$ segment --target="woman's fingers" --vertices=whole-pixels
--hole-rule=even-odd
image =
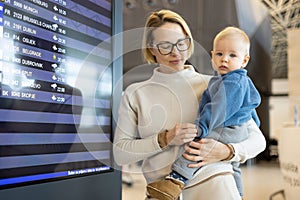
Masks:
[[[184,144],[193,140],[196,135],[197,130],[195,125],[190,123],[184,123],[180,124],[176,124],[174,128],[170,130],[168,134],[169,144],[172,145],[180,145]]]
[[[196,129],[196,125],[191,123],[184,123],[180,124],[182,126],[180,127],[184,129],[185,128],[191,129],[189,128],[194,129]]]
[[[188,165],[188,167],[193,168],[199,168],[209,163],[206,162],[204,161],[200,162],[194,163]]]
[[[195,155],[187,154],[189,153],[185,153],[184,152],[183,157],[191,161],[192,161],[194,162],[188,165],[188,166],[192,168],[198,168],[203,166],[208,163],[204,160],[204,158],[203,157]]]
[[[197,142],[193,141],[189,143],[189,144],[185,146],[186,153],[184,155],[185,158],[191,161],[198,161],[203,161],[195,164],[191,164],[190,167],[199,167],[209,163],[211,163],[219,161],[223,159],[227,156],[227,148],[224,144],[213,139],[202,139],[198,141]]]

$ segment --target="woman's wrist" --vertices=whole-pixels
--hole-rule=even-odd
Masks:
[[[226,158],[222,159],[222,161],[228,161],[232,159],[235,155],[235,151],[232,145],[230,144],[225,144],[225,146],[226,146],[229,153],[228,153]]]

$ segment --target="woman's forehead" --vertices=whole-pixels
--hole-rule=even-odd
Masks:
[[[179,39],[181,39],[185,37],[185,35],[180,25],[173,23],[167,23],[162,26],[157,28],[153,31],[153,37],[155,41],[166,41],[175,42]]]

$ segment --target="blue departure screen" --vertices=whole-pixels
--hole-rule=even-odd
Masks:
[[[112,47],[109,39],[112,35],[112,10],[111,1],[105,0],[1,0],[0,4],[0,189],[55,180],[111,171],[111,121],[112,71],[111,65],[112,53]]]

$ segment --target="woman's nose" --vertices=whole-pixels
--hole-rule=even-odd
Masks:
[[[173,46],[173,48],[171,52],[171,54],[178,54],[180,52],[177,47],[178,46]]]

